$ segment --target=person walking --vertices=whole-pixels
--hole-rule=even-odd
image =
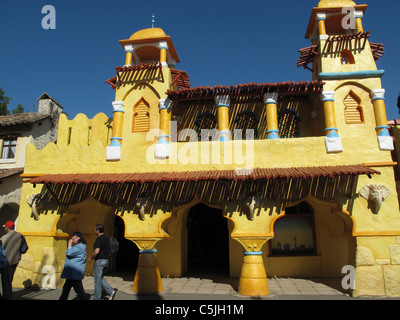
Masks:
[[[4,300],[10,300],[12,296],[12,284],[15,272],[18,265],[21,259],[21,248],[24,243],[25,245],[25,239],[22,234],[15,231],[15,224],[11,221],[7,221],[4,226],[6,234],[1,237],[1,241],[7,257],[8,264],[2,271],[2,275],[3,297]]]
[[[72,287],[81,300],[89,300],[82,283],[82,279],[84,278],[86,266],[86,240],[81,232],[75,232],[72,237],[68,242],[68,247],[66,251],[66,257],[63,271],[60,278],[66,279],[59,300],[67,300]]]
[[[8,261],[6,255],[6,254],[2,245],[1,239],[0,241],[0,273],[1,277],[3,277],[3,273],[4,269],[8,266]],[[0,300],[2,300],[2,295],[0,292]]]
[[[104,270],[108,265],[109,261],[110,243],[110,239],[104,232],[104,226],[98,223],[95,227],[95,234],[98,236],[94,244],[94,250],[92,255],[89,259],[89,264],[95,259],[94,268],[94,300],[101,300],[102,287],[109,296],[109,300],[114,300],[117,289],[114,290],[104,278]]]

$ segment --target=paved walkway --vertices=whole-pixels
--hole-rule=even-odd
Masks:
[[[217,276],[191,276],[193,277],[169,278],[162,278],[164,290],[160,295],[182,294],[215,295],[217,300],[219,295],[223,295],[240,296],[237,292],[239,279]],[[268,281],[270,293],[269,297],[278,296],[298,295],[299,296],[305,295],[322,296],[340,296],[344,297],[347,295],[340,289],[341,279],[333,278],[326,279],[326,278],[303,279],[289,278],[270,278]],[[131,295],[135,294],[132,290],[133,278],[113,276],[104,276],[111,286],[126,294]],[[93,277],[86,276],[84,280],[84,288],[89,291],[94,290],[94,286]]]

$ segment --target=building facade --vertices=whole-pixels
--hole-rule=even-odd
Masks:
[[[116,76],[106,81],[115,91],[112,119],[101,113],[90,119],[81,113],[70,121],[64,114],[60,117],[57,142],[38,150],[33,144],[27,145],[18,231],[24,233],[31,248],[16,271],[15,286],[27,281],[46,287],[56,287],[62,284],[60,277],[68,237],[78,229],[86,235],[89,253],[95,240],[94,227],[98,222],[105,225],[106,233],[116,235],[124,245],[113,262],[116,269],[125,263],[135,275],[132,290],[136,292],[162,292],[161,276],[179,277],[189,273],[221,272],[240,278],[238,292],[244,295],[268,295],[268,276],[307,277],[344,277],[343,270],[350,270],[356,282],[350,285],[352,295],[400,296],[400,235],[399,202],[392,155],[394,146],[387,122],[381,78],[384,72],[375,63],[383,55],[383,45],[369,42],[370,33],[363,30],[362,18],[367,7],[347,0],[321,0],[312,11],[306,34],[312,45],[300,50],[298,66],[312,70],[312,81],[191,87],[187,73],[174,68],[180,60],[171,39],[161,28],[144,29],[119,42],[125,50],[125,65],[116,68]],[[351,5],[354,24],[344,28],[342,9]],[[26,200],[33,196],[37,199],[29,205]],[[93,266],[87,264],[87,273],[91,275]],[[39,214],[37,221],[32,215],[33,210]]]
[[[45,92],[38,99],[39,105],[38,112],[30,112],[5,116],[0,116],[0,145],[1,149],[0,168],[0,225],[3,226],[6,221],[13,221],[17,225],[22,184],[22,179],[20,176],[24,169],[26,144],[30,143],[34,144],[40,151],[47,143],[56,141],[58,128],[58,120],[59,116],[62,111],[62,106]],[[0,237],[5,233],[3,227],[0,231]]]

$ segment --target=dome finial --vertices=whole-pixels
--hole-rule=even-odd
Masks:
[[[155,16],[153,12],[152,19],[152,28],[156,27],[155,26]]]

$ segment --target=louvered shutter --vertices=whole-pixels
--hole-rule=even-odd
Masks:
[[[149,105],[143,100],[141,100],[135,107],[134,109],[133,122],[132,132],[142,132],[149,131],[150,127],[150,120]]]
[[[347,124],[350,124],[363,123],[364,121],[363,111],[361,106],[360,105],[360,101],[356,95],[351,92],[346,96],[346,97],[344,101],[345,109],[345,120]]]

